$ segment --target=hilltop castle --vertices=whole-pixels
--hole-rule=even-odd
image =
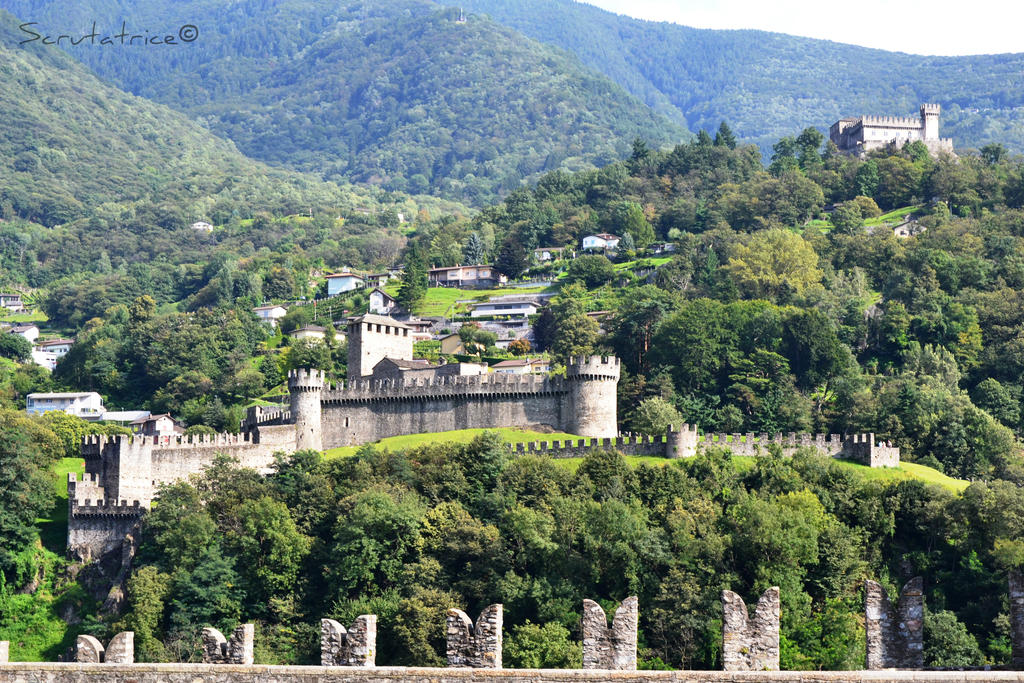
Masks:
[[[830,139],[841,151],[858,154],[864,154],[870,151],[890,147],[900,147],[907,142],[922,141],[933,156],[942,152],[953,153],[952,139],[939,137],[939,124],[940,106],[936,104],[922,104],[919,118],[909,117],[867,116],[842,118],[830,127]]]

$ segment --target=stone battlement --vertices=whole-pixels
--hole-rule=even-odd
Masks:
[[[863,125],[879,127],[893,127],[917,129],[921,127],[921,122],[920,118],[912,117],[886,116],[862,116]]]
[[[569,391],[565,380],[535,374],[519,375],[494,373],[485,375],[447,376],[398,380],[353,380],[347,383],[325,386],[321,399],[324,404],[351,402],[380,401],[411,399],[445,399],[458,395],[487,397],[485,396],[561,393]]]
[[[620,361],[617,357],[601,356],[571,356],[566,366],[566,377],[571,378],[611,379],[616,380],[620,377]]]

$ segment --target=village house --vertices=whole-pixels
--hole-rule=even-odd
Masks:
[[[286,315],[287,311],[283,305],[265,305],[256,307],[252,309],[253,313],[263,322],[267,323],[272,327],[276,327],[278,320]]]
[[[426,341],[434,339],[431,331],[434,324],[431,320],[411,319],[411,318],[402,322],[411,330],[410,335],[414,342],[419,341]]]
[[[130,427],[134,433],[145,436],[153,436],[160,437],[169,441],[170,437],[184,434],[184,424],[174,419],[168,414],[160,414],[158,415],[148,415],[134,420],[130,423]]]
[[[582,249],[586,251],[607,250],[615,250],[619,244],[620,238],[610,233],[597,233],[599,234],[585,236],[582,241]]]
[[[0,308],[7,309],[8,312],[13,313],[20,313],[26,310],[21,297],[21,293],[0,293]]]
[[[373,289],[369,296],[369,312],[378,315],[390,315],[395,308],[397,303],[395,299],[378,286]]]
[[[346,271],[340,273],[327,275],[327,296],[332,297],[342,293],[364,287],[364,278],[357,274]]]
[[[385,272],[369,274],[365,276],[365,286],[381,288],[385,287],[390,280],[395,279],[399,276],[399,271],[385,271]]]
[[[533,373],[545,373],[549,372],[551,368],[551,364],[549,360],[540,358],[532,359],[513,359],[502,361],[492,366],[495,373],[523,375]]]
[[[26,413],[31,414],[40,414],[52,411],[62,411],[68,414],[90,420],[97,420],[101,419],[105,411],[100,393],[94,392],[66,392],[64,393],[29,393],[26,398]]]
[[[311,339],[321,341],[325,340],[326,334],[326,328],[318,325],[306,325],[288,333],[291,338],[296,340]],[[335,335],[335,341],[342,344],[346,339],[345,333],[336,330]]]
[[[40,334],[40,330],[36,325],[29,323],[20,323],[12,326],[7,332],[21,336],[34,345]]]
[[[475,265],[473,266],[460,266],[430,269],[428,273],[429,282],[430,286],[440,286],[466,288],[490,288],[507,283],[507,277],[497,271],[490,265]]]
[[[57,339],[46,340],[37,342],[36,349],[47,352],[54,353],[58,357],[62,357],[68,353],[74,343],[74,339],[68,339],[61,338]]]
[[[193,223],[190,226],[193,231],[211,233],[213,230],[214,226],[208,222],[199,220]]]
[[[440,339],[440,353],[444,355],[454,355],[465,354],[466,350],[463,341],[458,333],[453,333],[445,336]]]
[[[536,314],[539,306],[533,301],[529,300],[498,300],[474,304],[469,315],[474,318],[493,316],[509,316],[523,318]]]

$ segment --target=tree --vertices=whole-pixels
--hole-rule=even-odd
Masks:
[[[526,250],[516,238],[509,236],[502,245],[499,251],[495,264],[496,269],[510,279],[518,278],[529,266],[529,256]]]
[[[977,666],[983,663],[984,658],[976,640],[968,631],[965,625],[958,620],[956,614],[947,610],[941,610],[937,612],[926,611],[924,627],[924,656],[926,665],[932,667],[964,667]]]
[[[1001,143],[991,143],[984,146],[980,149],[981,158],[989,165],[995,165],[1005,160],[1008,154],[1007,149]]]
[[[518,338],[509,343],[508,348],[509,352],[516,356],[520,356],[527,355],[531,349],[531,345],[529,340],[525,338]]]
[[[486,263],[486,256],[484,244],[478,232],[474,231],[469,236],[463,248],[463,262],[468,265],[474,265]]]
[[[797,233],[779,228],[775,228],[756,233],[747,244],[736,245],[727,267],[737,283],[750,297],[785,298],[791,294],[798,294],[821,281],[822,271],[817,267],[818,257],[811,245]]]
[[[729,149],[735,149],[737,142],[735,137],[731,129],[724,120],[722,121],[716,134],[714,140],[714,145],[727,147]]]
[[[544,625],[534,624],[528,620],[523,624],[514,626],[509,637],[504,644],[504,661],[512,668],[547,669],[579,669],[582,665],[581,649],[571,640],[569,630],[555,621]]]
[[[398,304],[407,311],[412,312],[426,296],[429,282],[424,256],[419,248],[415,247],[407,253],[396,299]]]
[[[582,255],[571,261],[566,273],[566,281],[571,283],[580,282],[584,284],[587,289],[594,289],[609,283],[614,277],[615,273],[613,265],[608,258],[603,255]]]
[[[0,357],[6,358],[21,362],[26,362],[31,360],[32,345],[29,341],[20,335],[8,333],[0,334]]]
[[[847,201],[837,205],[828,218],[837,232],[848,234],[852,233],[861,226],[863,219],[859,205],[854,201]]]
[[[657,436],[666,434],[669,426],[680,427],[684,421],[682,416],[674,406],[663,398],[655,396],[642,400],[633,413],[631,421],[634,430],[642,434]]]

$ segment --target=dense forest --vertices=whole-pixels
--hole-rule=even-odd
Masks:
[[[133,21],[159,27],[172,20],[201,26],[202,36],[173,55],[164,50],[140,50],[126,58],[80,48],[72,52],[99,73],[130,91],[178,109],[234,142],[245,155],[283,167],[314,172],[333,182],[358,181],[412,194],[430,193],[477,205],[488,203],[544,172],[558,168],[574,170],[621,159],[628,151],[628,141],[638,134],[660,145],[686,139],[688,132],[655,113],[609,79],[583,67],[576,58],[480,17],[458,24],[459,13],[421,0],[380,3],[350,2],[328,8],[322,2],[248,3],[231,5],[205,0],[185,3],[111,3],[82,12],[82,21],[120,22],[129,12]],[[8,9],[49,27],[76,20],[57,4],[17,3]]]

